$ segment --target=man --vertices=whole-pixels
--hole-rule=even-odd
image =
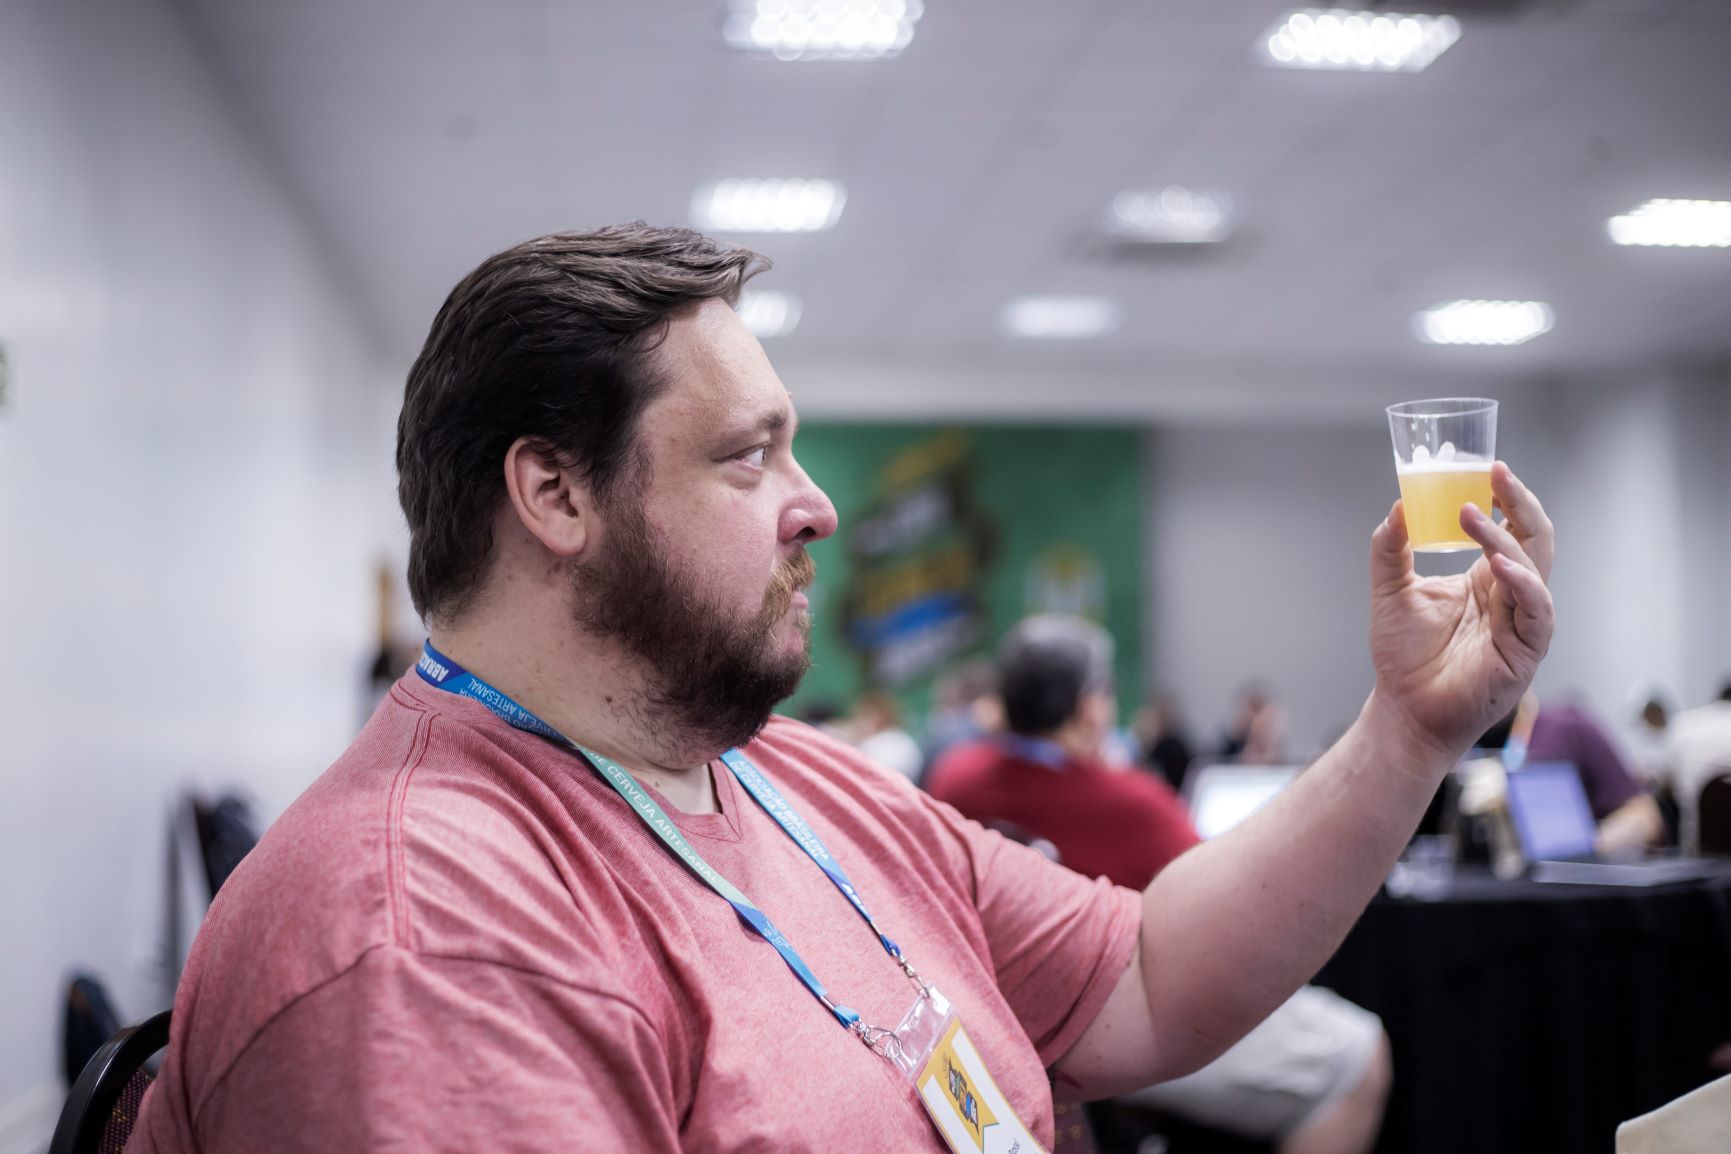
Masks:
[[[1001,697],[1008,733],[954,749],[931,768],[928,785],[931,794],[978,821],[1006,823],[1054,844],[1060,861],[1083,873],[1141,890],[1176,857],[1202,842],[1173,791],[1153,774],[1114,768],[1101,755],[1117,717],[1110,636],[1097,625],[1077,617],[1044,615],[1025,619],[1006,635],[999,647]],[[1126,1097],[1225,1131],[1276,1144],[1280,1154],[1353,1154],[1371,1149],[1378,1132],[1390,1077],[1387,1045],[1378,1018],[1327,991],[1306,986],[1226,1053],[1195,1074]]]
[[[1551,640],[1551,529],[1536,499],[1503,467],[1493,476],[1508,528],[1469,508],[1462,519],[1487,553],[1469,577],[1417,579],[1398,507],[1372,538],[1373,654],[1379,680],[1355,728],[1271,809],[1281,838],[1227,837],[1185,856],[1141,894],[1084,879],[973,825],[839,743],[770,713],[807,667],[809,544],[836,530],[834,507],[795,462],[793,401],[730,304],[762,258],[682,230],[631,226],[540,238],[488,259],[451,292],[409,377],[398,433],[399,492],[411,531],[410,590],[432,636],[419,668],[399,682],[354,744],[270,830],[213,903],[178,991],[170,1052],[140,1117],[138,1150],[541,1150],[944,1149],[932,1116],[1026,1128],[1049,1145],[1052,1075],[1076,1095],[1112,1095],[1200,1068],[1283,1002],[1334,948],[1379,883],[1449,765],[1526,686]],[[961,1113],[910,1085],[896,1022],[942,1020],[936,998],[916,994],[909,970],[947,996],[972,1042],[942,1050]],[[997,1108],[981,1112],[976,1055],[990,1068]]]

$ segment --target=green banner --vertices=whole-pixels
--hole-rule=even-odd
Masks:
[[[1027,613],[1072,611],[1101,622],[1116,638],[1119,698],[1127,707],[1139,700],[1141,683],[1143,439],[1139,430],[1111,427],[853,425],[812,422],[802,426],[794,448],[801,464],[834,501],[840,517],[839,534],[810,548],[819,573],[813,592],[813,668],[785,713],[822,701],[844,709],[863,688],[885,688],[901,698],[910,728],[920,729],[934,677],[971,657],[989,655],[1002,633]]]

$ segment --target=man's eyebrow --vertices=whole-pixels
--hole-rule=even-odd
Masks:
[[[788,426],[791,418],[788,408],[783,407],[775,410],[767,410],[755,419],[735,425],[729,426],[727,436],[731,438],[755,434],[765,434],[777,432]]]
[[[730,444],[743,441],[749,438],[774,434],[788,427],[792,418],[788,406],[777,409],[765,411],[755,419],[749,419],[736,423],[729,423],[721,427],[716,434],[717,441]]]

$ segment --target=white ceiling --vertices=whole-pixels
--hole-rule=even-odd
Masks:
[[[486,254],[537,233],[633,218],[685,224],[693,187],[724,175],[838,178],[849,189],[845,215],[833,233],[745,238],[777,262],[765,285],[799,293],[806,307],[798,332],[769,346],[780,363],[952,366],[988,399],[993,370],[1111,376],[1243,373],[1298,379],[1530,378],[1731,360],[1731,250],[1620,249],[1606,239],[1604,220],[1651,196],[1731,198],[1731,4],[1724,0],[1540,0],[1513,14],[1464,18],[1461,41],[1422,75],[1302,72],[1261,67],[1252,47],[1285,6],[1272,0],[929,0],[910,49],[889,62],[823,63],[759,60],[726,49],[719,34],[727,0],[295,0],[183,0],[248,124],[275,158],[355,287],[393,362],[407,365],[449,286]],[[1077,241],[1118,189],[1173,183],[1226,189],[1244,210],[1240,232],[1218,250],[1117,266],[1084,256]],[[1434,348],[1411,337],[1412,312],[1456,297],[1541,298],[1556,307],[1556,329],[1518,349]],[[1028,292],[1102,292],[1122,300],[1123,326],[1105,341],[1032,346],[999,335],[995,314],[1007,297]]]

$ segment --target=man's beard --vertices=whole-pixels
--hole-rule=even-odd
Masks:
[[[793,693],[810,664],[808,624],[804,644],[795,655],[776,652],[779,628],[796,591],[810,585],[816,569],[804,547],[777,568],[760,609],[749,621],[736,621],[688,574],[674,569],[632,496],[623,493],[614,500],[604,555],[574,573],[573,612],[578,625],[593,635],[618,642],[647,666],[651,676],[644,701],[631,705],[648,723],[676,727],[684,741],[719,751],[746,743],[765,726],[774,707]]]

